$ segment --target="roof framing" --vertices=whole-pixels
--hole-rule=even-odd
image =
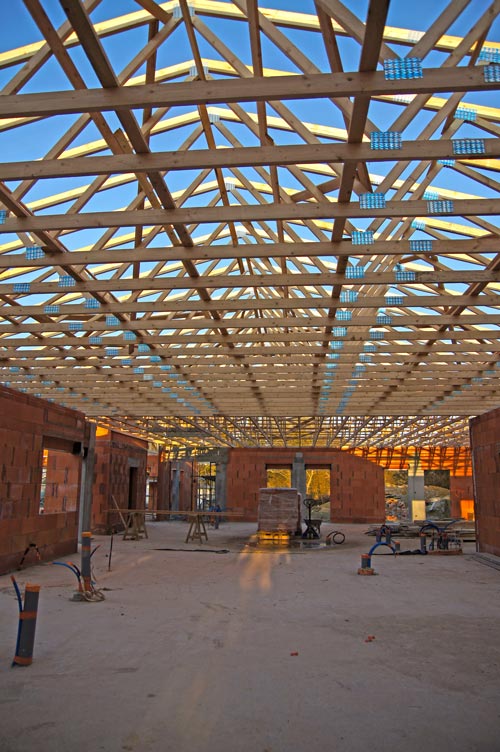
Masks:
[[[113,5],[105,0],[59,0],[64,19],[56,29],[52,4],[42,0],[16,0],[13,19],[24,4],[40,34],[12,50],[1,49],[0,145],[8,160],[0,162],[0,202],[7,214],[0,228],[0,380],[11,387],[73,407],[155,441],[192,451],[195,446],[323,444],[338,447],[394,447],[399,444],[466,445],[468,417],[498,406],[500,253],[499,232],[500,110],[497,106],[500,81],[499,0],[484,9],[472,0],[440,1],[434,22],[424,30],[417,7],[410,29],[392,25],[389,0],[368,0],[366,18],[358,18],[339,0],[312,0],[299,12],[259,7],[258,0],[131,1],[126,15],[111,17]]]

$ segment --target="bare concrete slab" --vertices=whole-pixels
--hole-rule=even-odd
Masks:
[[[42,586],[33,666],[11,668],[17,628],[17,607],[9,576],[0,577],[0,748],[2,752],[308,752],[324,749],[354,752],[365,750],[496,752],[500,749],[500,572],[468,556],[377,556],[373,560],[378,577],[357,576],[361,556],[374,541],[363,535],[364,526],[339,526],[348,536],[344,545],[313,549],[259,549],[244,546],[257,525],[230,522],[208,532],[209,543],[184,545],[186,522],[162,522],[148,525],[149,539],[128,542],[115,537],[111,571],[107,571],[110,538],[96,537],[99,547],[93,558],[96,578],[107,599],[100,603],[79,603],[70,601],[76,580],[68,570],[47,564],[15,573],[19,583],[34,582]],[[414,547],[414,541],[402,541],[402,548]],[[333,525],[322,526],[323,539]]]

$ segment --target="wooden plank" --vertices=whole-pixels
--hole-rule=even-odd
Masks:
[[[196,245],[192,247],[174,246],[156,246],[138,245],[133,248],[116,247],[104,249],[98,247],[94,250],[82,251],[70,251],[66,259],[75,265],[97,264],[145,261],[174,261],[186,259],[195,260],[211,260],[220,259],[276,257],[304,258],[354,256],[352,242],[347,239],[336,243],[328,241],[274,243],[235,247],[231,245]],[[471,240],[432,240],[432,255],[437,256],[460,256],[465,260],[466,255],[491,253],[497,251],[499,247],[498,238],[485,236]],[[427,253],[412,250],[411,241],[403,239],[376,241],[369,247],[370,255],[386,255],[427,257]],[[21,268],[32,269],[48,266],[57,260],[51,254],[52,248],[46,248],[47,256],[27,262],[24,254],[0,254],[0,269],[10,269]]]
[[[439,68],[427,69],[423,78],[406,80],[386,80],[383,72],[341,73],[324,73],[312,75],[279,76],[262,79],[192,81],[188,83],[152,84],[126,87],[119,89],[89,89],[77,93],[64,91],[10,95],[0,97],[0,118],[52,116],[58,114],[72,114],[85,112],[124,111],[145,107],[165,107],[236,102],[343,97],[367,94],[371,96],[393,94],[431,94],[442,91],[453,92],[496,91],[496,83],[484,81],[483,67],[472,68]]]
[[[102,157],[92,156],[0,163],[0,180],[37,179],[41,178],[147,172],[157,170],[173,171],[223,167],[265,165],[303,165],[328,162],[365,161],[374,162],[393,161],[396,157],[400,161],[452,159],[456,157],[454,150],[455,139],[441,139],[432,141],[405,141],[400,149],[371,149],[369,143],[352,142],[336,144],[295,144],[284,146],[267,146],[176,151],[135,154],[116,154]],[[499,138],[481,139],[485,150],[476,157],[483,163],[486,158],[500,158]]]
[[[248,316],[243,319],[226,317],[216,321],[211,318],[195,318],[188,320],[162,319],[148,318],[148,335],[141,336],[141,342],[158,341],[157,331],[188,331],[188,339],[198,330],[217,330],[223,325],[227,330],[248,331],[253,329],[286,327],[296,331],[297,340],[303,335],[300,329],[318,329],[331,323],[331,319],[325,315],[287,317],[283,316]],[[442,331],[443,338],[449,335],[455,337],[479,336],[495,338],[496,330],[488,331],[486,327],[493,327],[500,324],[500,314],[482,311],[478,311],[473,314],[451,314],[441,313],[422,315],[410,313],[394,316],[392,323],[400,329],[414,327],[421,331],[414,332],[423,339],[433,326],[441,329],[450,326],[464,328],[468,331]],[[374,327],[375,323],[373,314],[355,316],[351,320],[338,322],[347,330],[347,337],[352,340],[359,339],[363,341],[367,338],[364,332],[359,335],[359,328]],[[66,321],[57,322],[29,323],[22,322],[22,330],[24,334],[40,332],[46,333],[67,332],[68,325]],[[90,334],[110,331],[110,326],[104,321],[81,321],[81,331]],[[19,323],[3,323],[0,332],[0,344],[5,344],[9,339],[2,335],[19,334]],[[139,322],[134,324],[127,322],[120,331],[131,331],[144,329],[144,325]],[[403,338],[413,333],[400,331],[399,333],[388,332],[388,338],[397,337]],[[129,342],[124,342],[121,334],[108,340],[118,342],[125,348],[129,347]],[[23,339],[23,346],[28,346],[34,342],[28,337]],[[161,338],[165,343],[171,339],[169,335]],[[80,337],[78,344],[84,344],[85,340]],[[204,341],[202,337],[192,341]],[[500,295],[496,304],[500,306]],[[392,306],[387,313],[391,315]]]
[[[208,207],[196,207],[173,209],[166,216],[164,210],[152,209],[129,211],[114,211],[90,212],[73,215],[61,214],[18,217],[8,217],[4,224],[0,225],[0,234],[16,232],[102,228],[114,227],[164,225],[167,220],[172,223],[185,223],[276,220],[320,219],[342,217],[354,218],[387,217],[426,217],[428,212],[427,201],[414,200],[410,201],[388,201],[384,209],[361,209],[357,203],[341,204],[334,202],[287,204],[243,205]],[[441,212],[439,216],[482,215],[500,215],[500,199],[485,199],[456,200],[448,211]]]
[[[277,273],[244,275],[238,277],[224,274],[194,278],[185,277],[169,277],[129,279],[92,280],[76,281],[70,291],[74,292],[130,291],[140,290],[146,294],[156,290],[177,290],[206,288],[211,289],[223,288],[227,289],[260,287],[269,288],[284,286],[295,288],[306,286],[344,284],[357,288],[372,284],[392,284],[396,282],[394,272],[367,272],[363,278],[353,279],[345,275],[327,271],[307,274],[292,273],[282,274]],[[409,284],[413,286],[421,284],[456,283],[461,282],[496,283],[500,282],[500,271],[451,269],[446,270],[420,271],[415,272],[415,280]],[[31,282],[30,294],[59,294],[63,292],[58,282]],[[15,293],[14,284],[3,283],[0,287],[3,293],[11,295]]]
[[[439,309],[444,306],[485,307],[494,307],[500,304],[499,295],[492,290],[479,296],[470,294],[464,295],[446,294],[438,288],[435,294],[419,295],[417,300],[413,295],[403,296],[403,302],[397,309],[410,310],[414,306],[421,308]],[[240,312],[248,310],[248,301],[244,298],[226,298],[222,307],[219,301],[167,300],[163,306],[166,317],[182,312],[186,313],[219,310],[226,312]],[[261,311],[325,309],[332,305],[330,297],[317,295],[304,298],[285,298],[274,296],[252,301],[252,309]],[[122,312],[133,313],[145,312],[152,313],[158,311],[158,304],[141,300],[135,301],[128,300],[107,304],[101,314]],[[22,305],[22,297],[0,307],[0,314],[5,317],[30,317],[40,313],[40,306]],[[84,316],[86,320],[89,316],[89,309],[82,304],[62,303],[60,315],[46,317],[46,321],[64,319],[73,320],[77,317]],[[386,307],[386,295],[369,295],[347,305],[351,309]],[[338,307],[345,308],[346,304],[338,302]]]

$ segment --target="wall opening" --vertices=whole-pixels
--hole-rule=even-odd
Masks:
[[[146,509],[156,510],[157,506],[158,482],[156,477],[152,478],[148,477],[146,479],[145,506]]]
[[[207,510],[215,508],[216,502],[216,495],[215,491],[216,479],[216,464],[211,462],[201,462],[197,464],[197,475],[195,479],[196,497],[196,508],[199,510]]]
[[[292,467],[288,465],[284,465],[280,466],[266,466],[266,486],[269,488],[288,488],[292,487]]]
[[[79,485],[81,458],[69,451],[60,450],[49,448],[44,448],[43,453],[41,482],[39,500],[39,514],[53,514],[57,513],[74,511],[78,508]]]
[[[450,470],[424,470],[424,479],[426,510],[426,518],[433,519],[445,519],[451,516],[450,477]]]
[[[329,467],[316,467],[306,466],[306,498],[315,499],[316,505],[312,508],[311,517],[315,519],[330,520],[331,471]]]
[[[385,494],[385,506],[386,520],[390,521],[409,520],[408,485],[408,470],[384,470]]]
[[[129,467],[129,477],[128,500],[128,509],[132,509],[136,508],[137,504],[136,503],[137,497],[138,467]]]

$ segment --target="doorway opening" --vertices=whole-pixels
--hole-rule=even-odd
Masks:
[[[424,470],[424,477],[425,499],[425,508],[426,518],[431,519],[446,519],[451,517],[450,474],[450,470]]]
[[[211,462],[199,462],[197,465],[197,474],[195,483],[196,493],[196,509],[202,511],[215,509],[216,503],[216,495],[215,491],[216,483],[216,464]]]
[[[330,467],[306,467],[306,498],[310,499],[314,499],[315,503],[312,508],[310,517],[324,521],[329,521],[331,517],[330,510],[331,486],[331,471]]]
[[[137,493],[138,471],[138,467],[129,467],[129,480],[127,509],[133,509],[137,507]]]
[[[385,510],[386,514],[385,519],[389,521],[409,520],[408,487],[408,470],[384,470],[385,496]]]

